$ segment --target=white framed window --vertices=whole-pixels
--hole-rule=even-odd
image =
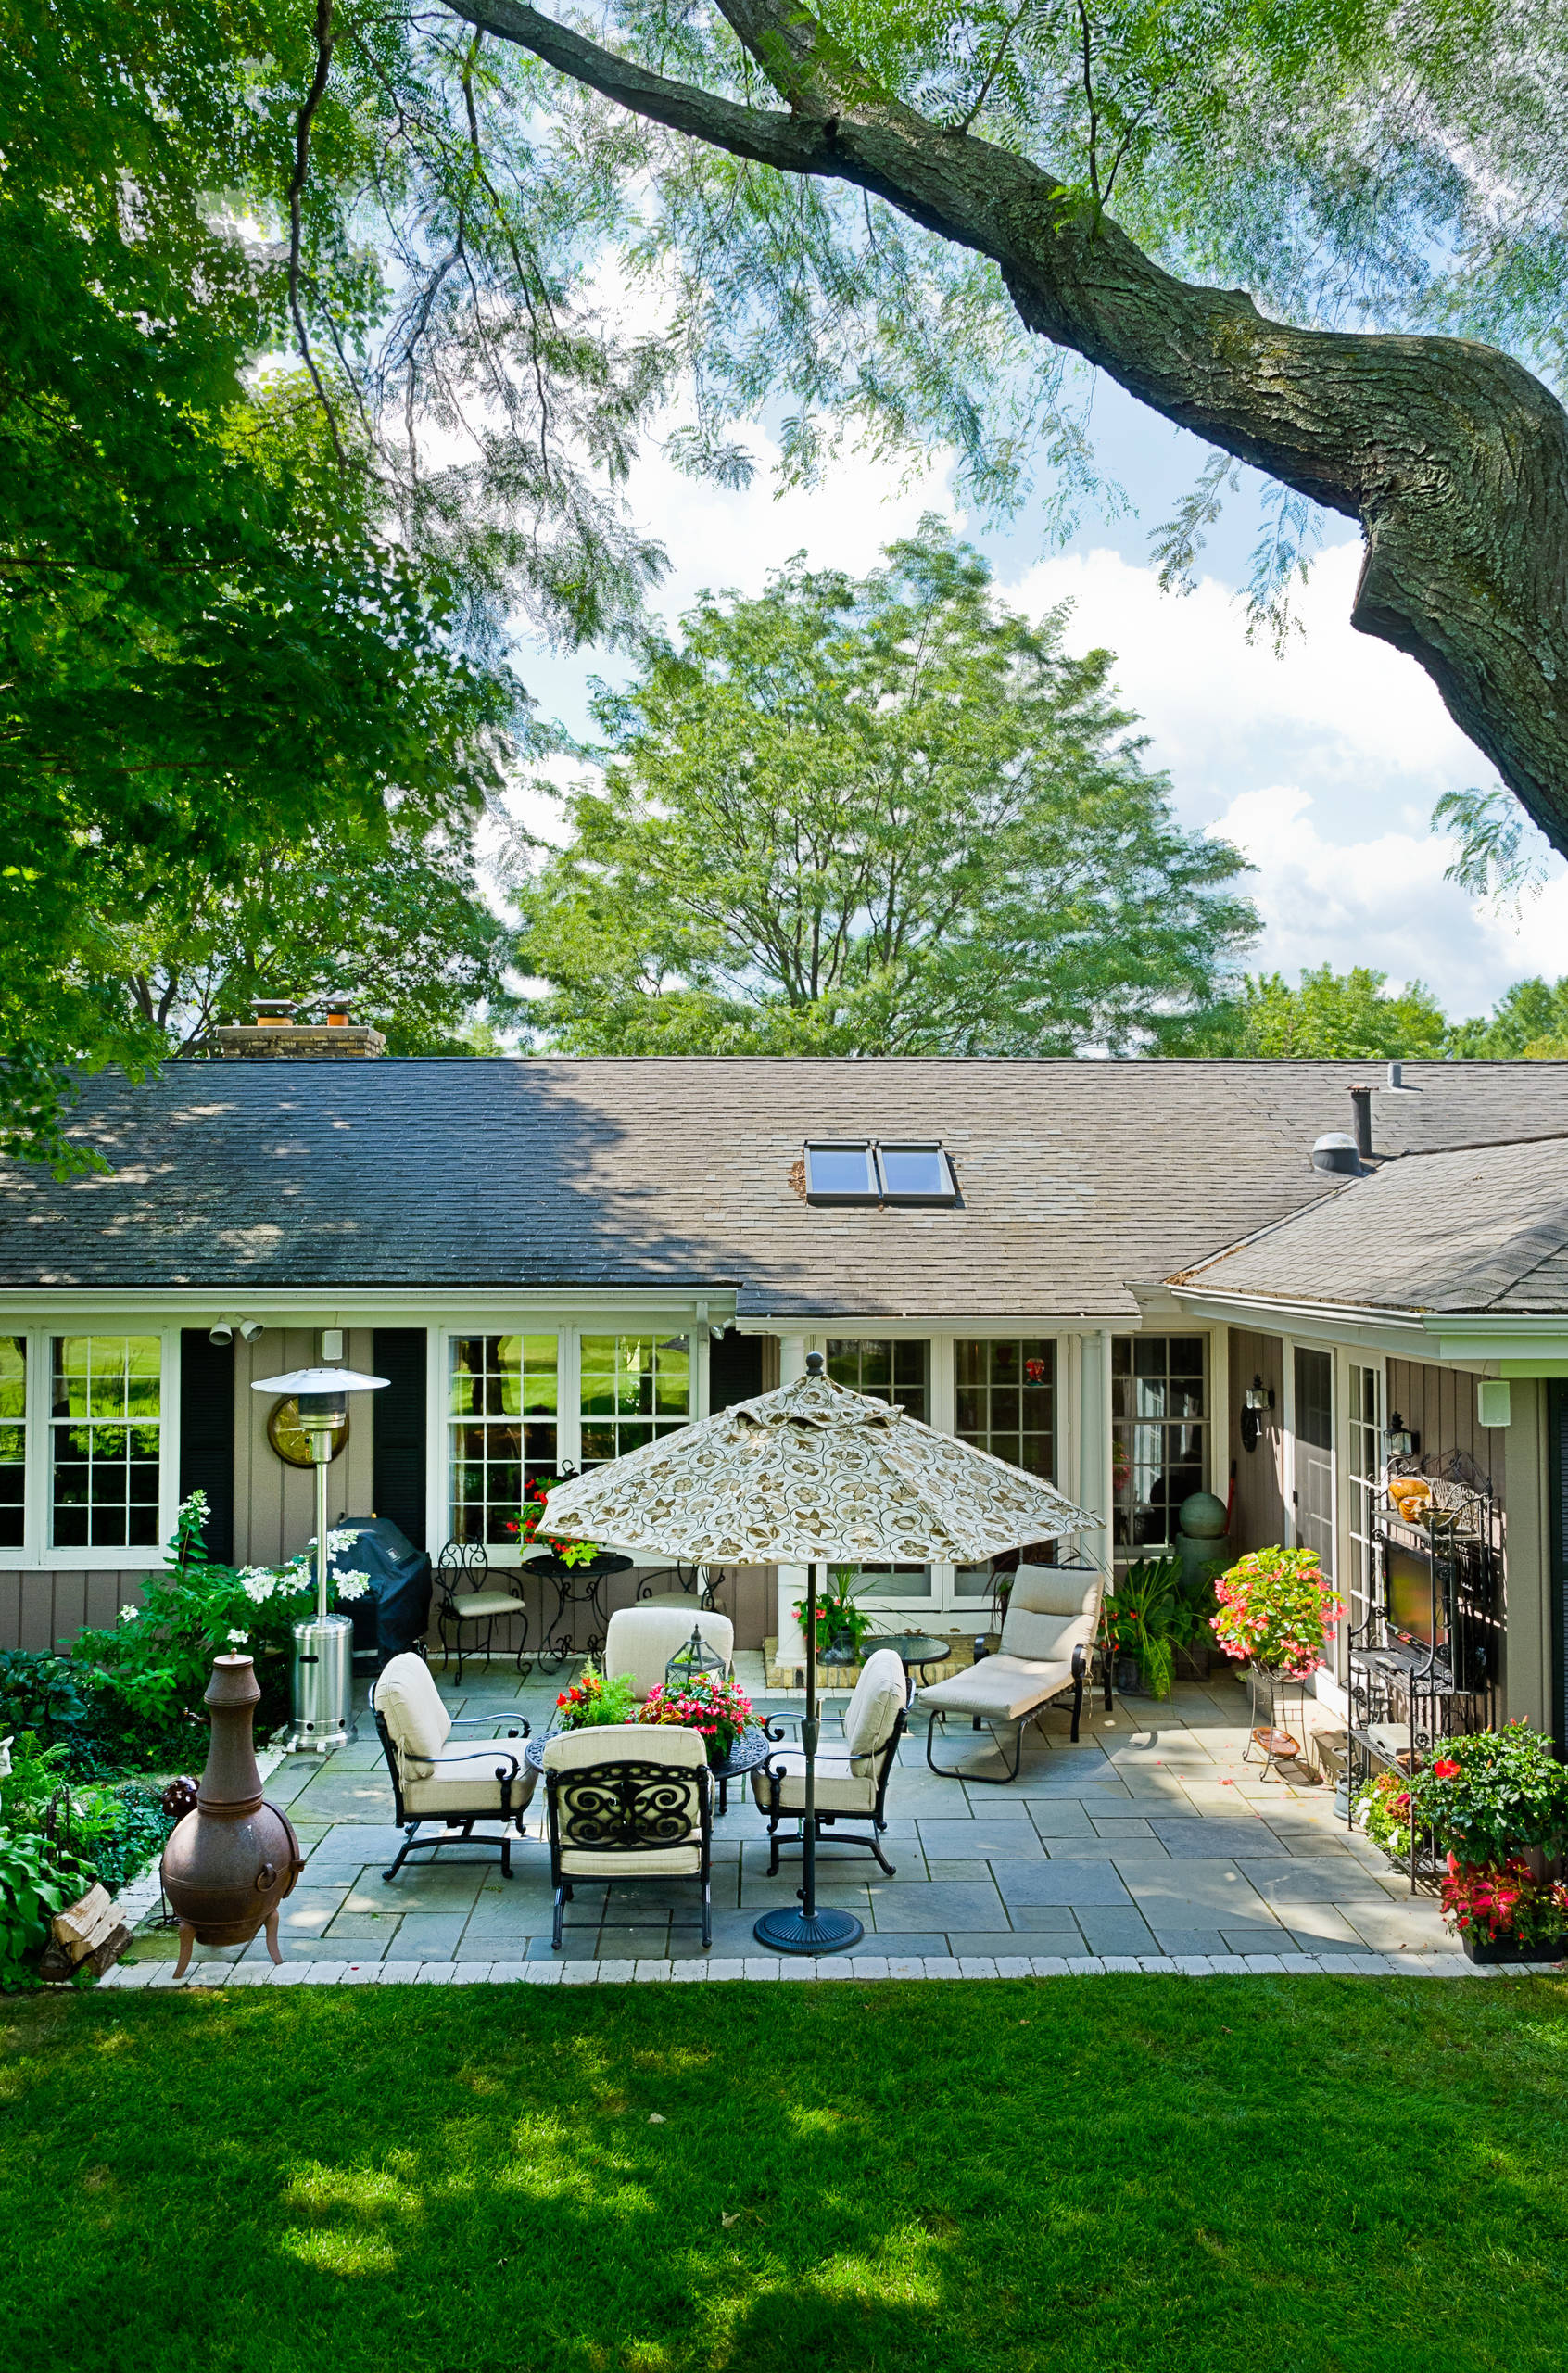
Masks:
[[[828,1338],[824,1345],[828,1376],[849,1389],[902,1405],[910,1416],[930,1423],[931,1390],[931,1345],[926,1339]],[[929,1565],[902,1564],[863,1565],[857,1569],[868,1597],[879,1600],[931,1602],[936,1594],[937,1578]]]
[[[25,1335],[0,1336],[0,1550],[20,1550],[25,1546],[27,1523],[27,1489],[28,1347]]]
[[[956,1340],[954,1345],[955,1396],[954,1432],[958,1438],[1051,1483],[1056,1478],[1056,1344],[1054,1339],[995,1338]],[[953,1590],[957,1600],[989,1597],[993,1588],[992,1567],[956,1568]]]
[[[1382,1364],[1348,1364],[1346,1444],[1348,1554],[1347,1576],[1347,1630],[1363,1626],[1378,1597],[1378,1550],[1373,1516],[1383,1466],[1385,1418],[1385,1377]]]
[[[555,1331],[525,1334],[454,1334],[447,1339],[446,1402],[448,1539],[493,1550],[517,1550],[522,1502],[536,1480],[554,1478],[559,1464],[560,1339]]]
[[[156,1549],[160,1545],[163,1427],[163,1346],[160,1335],[78,1334],[51,1338],[49,1433],[49,1545],[55,1549]]]
[[[1200,1335],[1138,1335],[1112,1339],[1112,1384],[1114,1546],[1119,1558],[1133,1557],[1170,1546],[1176,1538],[1178,1510],[1187,1495],[1205,1488],[1208,1470],[1207,1337]]]
[[[580,1466],[585,1471],[625,1454],[689,1422],[696,1413],[696,1368],[689,1334],[662,1335],[651,1329],[637,1333],[581,1334],[578,1348],[578,1406],[580,1417]]]

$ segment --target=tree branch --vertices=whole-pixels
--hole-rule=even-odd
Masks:
[[[303,194],[308,173],[311,125],[328,82],[335,37],[332,30],[333,0],[317,0],[315,31],[316,64],[311,84],[296,120],[295,163],[287,191],[290,228],[287,285],[289,307],[298,347],[326,418],[334,449],[340,467],[347,467],[347,459],[335,413],[311,348],[300,297]]]
[[[1419,660],[1457,721],[1489,757],[1556,847],[1568,852],[1568,417],[1551,393],[1513,359],[1473,341],[1308,330],[1263,319],[1246,292],[1190,286],[1163,271],[1099,210],[1017,153],[933,124],[891,96],[792,0],[716,0],[725,18],[790,109],[788,116],[750,108],[650,72],[513,0],[445,0],[448,6],[649,121],[785,172],[836,178],[882,197],[928,230],[993,259],[1025,324],[1088,359],[1160,414],[1321,505],[1360,522],[1367,544],[1352,623]]]

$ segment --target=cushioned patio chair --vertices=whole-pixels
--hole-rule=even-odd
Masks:
[[[727,1617],[687,1600],[682,1606],[652,1606],[643,1602],[617,1610],[609,1618],[602,1667],[606,1679],[628,1676],[639,1703],[664,1680],[668,1662],[689,1640],[695,1627],[708,1646],[723,1656],[727,1672],[733,1669],[734,1625]]]
[[[1017,1778],[1020,1767],[1023,1730],[1032,1720],[1042,1725],[1045,1707],[1071,1689],[1071,1739],[1078,1742],[1085,1681],[1089,1674],[1099,1621],[1104,1576],[1096,1567],[1019,1565],[1009,1597],[997,1653],[980,1657],[973,1666],[918,1691],[916,1703],[929,1714],[926,1758],[933,1771],[1001,1785]],[[1014,1729],[1012,1763],[1000,1776],[967,1766],[957,1772],[936,1765],[932,1750],[936,1725],[953,1716],[970,1718],[975,1729],[989,1728],[1006,1766],[1006,1754],[997,1729]]]
[[[552,1735],[544,1747],[548,1831],[554,1893],[552,1946],[562,1949],[565,1906],[580,1882],[615,1885],[629,1880],[693,1881],[700,1890],[702,1946],[711,1945],[711,1857],[713,1787],[703,1739],[696,1732],[671,1725],[599,1725]],[[655,1924],[617,1920],[615,1926]]]
[[[522,1818],[537,1785],[537,1774],[513,1752],[497,1739],[451,1744],[451,1733],[457,1726],[504,1723],[508,1739],[527,1737],[528,1722],[492,1715],[454,1718],[447,1710],[426,1662],[411,1650],[391,1659],[373,1684],[372,1707],[394,1788],[396,1822],[406,1832],[405,1842],[382,1878],[391,1881],[416,1845],[424,1852],[460,1845],[499,1850],[503,1876],[510,1878],[512,1834],[522,1834]],[[420,1827],[436,1820],[449,1834],[419,1840]],[[478,1821],[501,1823],[499,1836],[473,1836]]]
[[[816,1834],[821,1843],[830,1832],[833,1842],[868,1850],[890,1877],[896,1873],[881,1849],[888,1782],[907,1721],[905,1669],[895,1651],[877,1650],[866,1663],[842,1715],[842,1739],[821,1742],[816,1752],[814,1792]],[[779,1868],[780,1826],[785,1821],[803,1821],[805,1758],[800,1747],[778,1750],[752,1776],[757,1808],[769,1819],[770,1876]],[[844,1832],[838,1825],[848,1820],[869,1823],[869,1832]]]

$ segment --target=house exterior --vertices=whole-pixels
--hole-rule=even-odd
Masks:
[[[1163,1545],[1184,1497],[1206,1486],[1233,1506],[1229,1548],[1308,1541],[1354,1600],[1372,1588],[1368,1510],[1394,1412],[1429,1445],[1464,1449],[1493,1480],[1508,1567],[1505,1707],[1564,1733],[1562,1505],[1568,1346],[1568,1063],[1407,1065],[1400,1089],[1357,1063],[863,1060],[425,1060],[379,1057],[373,1035],[277,1029],[221,1033],[221,1054],[174,1062],[143,1086],[108,1072],[85,1084],[74,1132],[105,1166],[65,1181],[17,1164],[0,1170],[0,1645],[47,1646],[134,1599],[188,1489],[207,1490],[214,1553],[259,1563],[296,1550],[312,1530],[310,1473],[279,1454],[255,1380],[330,1355],[389,1379],[351,1404],[350,1439],[329,1476],[332,1516],[387,1515],[433,1553],[451,1540],[481,1542],[493,1567],[517,1563],[516,1510],[530,1479],[600,1460],[796,1374],[818,1349],[835,1374],[1051,1478],[1101,1517],[1119,1562]],[[933,1567],[871,1577],[873,1599],[938,1631],[970,1629],[990,1592],[990,1573]],[[757,1569],[726,1578],[741,1646],[791,1641],[800,1575]]]

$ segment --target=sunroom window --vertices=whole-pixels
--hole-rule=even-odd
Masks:
[[[57,1547],[154,1547],[158,1539],[161,1346],[158,1336],[98,1336],[53,1338],[50,1432],[51,1543]]]
[[[690,1340],[685,1334],[662,1339],[651,1335],[584,1336],[581,1339],[581,1423],[582,1466],[585,1470],[623,1455],[689,1421],[691,1413],[692,1368]]]
[[[27,1366],[25,1336],[0,1336],[0,1548],[21,1548],[25,1538],[25,1501]]]
[[[989,1339],[955,1343],[956,1437],[1048,1481],[1054,1480],[1056,1461],[1056,1344],[1051,1339]],[[957,1568],[955,1593],[960,1597],[988,1596],[993,1584],[991,1566]]]
[[[558,1464],[558,1338],[551,1333],[533,1336],[492,1335],[454,1338],[449,1345],[449,1431],[450,1489],[449,1536],[456,1541],[502,1549],[518,1545],[521,1502],[536,1478],[554,1477]]]
[[[929,1423],[929,1343],[924,1340],[843,1339],[827,1340],[826,1364],[828,1377],[854,1390],[901,1405],[910,1416]],[[856,1570],[873,1593],[904,1598],[929,1597],[932,1588],[930,1568],[924,1565],[866,1564]]]

